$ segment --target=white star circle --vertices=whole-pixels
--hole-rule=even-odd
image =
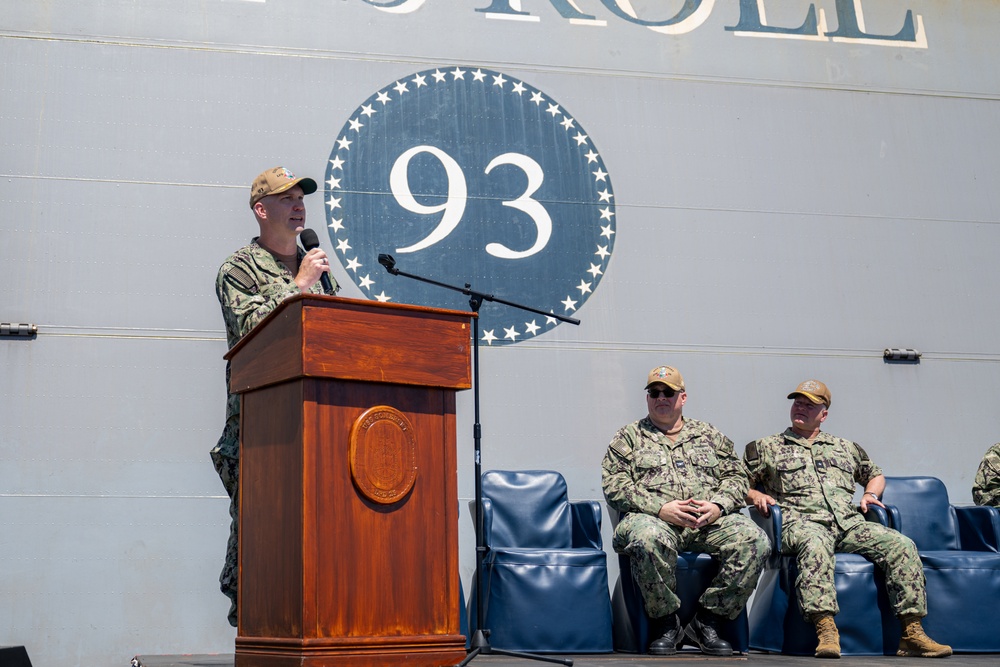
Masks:
[[[367,124],[362,119],[371,119],[394,102],[421,89],[456,81],[502,90],[504,94],[522,98],[527,91],[531,95],[523,101],[539,107],[565,132],[569,140],[588,151],[582,156],[591,167],[590,173],[595,184],[602,188],[598,193],[599,201],[607,205],[598,209],[600,219],[608,223],[600,226],[600,235],[608,241],[597,245],[593,254],[595,258],[573,289],[578,295],[567,294],[561,302],[563,315],[572,315],[581,299],[592,293],[594,285],[605,272],[611,253],[610,247],[615,230],[611,188],[599,154],[587,135],[580,131],[574,118],[568,116],[560,106],[540,92],[518,80],[504,77],[501,73],[479,68],[472,70],[457,68],[445,71],[438,69],[418,73],[398,80],[379,91],[352,116],[335,142],[335,148],[329,162],[325,204],[329,209],[331,239],[344,267],[353,275],[356,283],[368,296],[381,302],[391,301],[392,297],[387,291],[388,284],[380,284],[382,274],[360,273],[359,269],[363,266],[350,242],[350,225],[341,212],[339,220],[332,215],[341,208],[346,192],[342,185],[342,179],[333,175],[334,170],[343,173],[352,144],[364,136]],[[495,328],[483,331],[480,339],[489,345],[502,340],[517,342],[519,338],[531,338],[560,323],[555,317],[546,317],[543,326],[534,320],[502,328],[503,336],[497,336]]]

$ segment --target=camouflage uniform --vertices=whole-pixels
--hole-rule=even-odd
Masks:
[[[221,266],[216,279],[216,292],[221,305],[226,327],[228,346],[232,347],[285,300],[300,293],[292,271],[254,240],[234,253]],[[220,589],[232,602],[229,618],[235,627],[236,613],[238,552],[239,428],[240,398],[238,394],[228,393],[226,419],[222,436],[210,453],[215,468],[231,500],[230,513],[232,520],[225,561],[220,577]],[[323,294],[322,285],[317,281],[308,291],[314,294]],[[230,380],[230,366],[227,361],[226,372],[227,393]],[[299,247],[298,260],[302,259],[306,253]],[[340,286],[331,278],[334,293]]]
[[[976,505],[986,505],[1000,508],[1000,443],[996,443],[988,450],[980,464],[977,472],[972,490],[973,499]]]
[[[808,622],[823,614],[837,614],[839,610],[834,583],[835,552],[859,553],[883,570],[891,604],[897,616],[910,615],[925,616],[927,612],[924,574],[917,550],[912,540],[896,531],[866,520],[852,501],[857,483],[863,485],[883,474],[858,444],[821,432],[811,443],[788,428],[785,432],[747,444],[744,460],[752,487],[760,485],[765,493],[773,497],[782,510],[782,553],[797,555],[798,573],[796,588],[803,615]]]
[[[708,423],[686,419],[674,443],[646,417],[623,428],[615,435],[602,462],[602,484],[607,503],[624,515],[614,530],[613,549],[629,556],[634,579],[642,592],[647,613],[656,619],[676,612],[681,604],[676,592],[676,560],[680,551],[699,551],[718,555],[721,570],[698,601],[704,610],[718,616],[733,619],[740,613],[754,589],[769,551],[765,534],[747,517],[740,513],[749,484],[730,440]],[[684,528],[667,523],[657,516],[662,506],[672,500],[686,500],[690,498],[714,502],[722,507],[723,515],[716,522],[699,529]]]

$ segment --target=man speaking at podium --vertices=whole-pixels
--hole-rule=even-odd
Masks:
[[[282,166],[262,172],[252,183],[249,202],[261,234],[234,253],[222,265],[216,278],[216,291],[222,310],[230,349],[285,300],[300,293],[333,294],[340,288],[329,273],[329,259],[321,248],[313,247],[307,252],[298,246],[297,237],[305,230],[306,216],[304,196],[316,192],[317,185],[314,179],[297,177]],[[226,422],[222,436],[210,453],[215,467],[231,499],[230,512],[232,519],[225,563],[220,576],[220,589],[231,601],[228,622],[237,627],[238,537],[238,499],[240,397],[229,392],[227,402]],[[227,361],[226,384],[229,391],[230,367]]]

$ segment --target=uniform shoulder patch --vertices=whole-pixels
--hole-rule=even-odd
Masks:
[[[755,464],[759,461],[759,455],[757,441],[752,441],[745,446],[745,458],[748,463]]]
[[[610,445],[611,449],[619,456],[623,458],[628,458],[632,452],[631,448],[622,438],[617,438]]]
[[[230,278],[240,287],[246,291],[252,293],[256,293],[258,290],[258,286],[256,282],[246,271],[239,267],[233,267],[228,270],[226,275]]]
[[[858,443],[853,443],[857,450],[860,456],[861,460],[871,460],[865,449],[861,447]]]

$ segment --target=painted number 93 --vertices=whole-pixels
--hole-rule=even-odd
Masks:
[[[396,253],[412,253],[428,248],[446,238],[459,224],[464,213],[467,199],[467,183],[463,170],[454,158],[436,147],[423,145],[411,148],[400,155],[394,163],[389,178],[391,191],[399,204],[407,211],[421,215],[442,214],[437,226],[425,237],[412,245],[396,249]],[[530,248],[520,251],[511,249],[499,243],[489,243],[484,247],[489,254],[502,259],[522,259],[540,252],[547,244],[551,236],[553,222],[542,204],[531,197],[545,180],[541,166],[529,156],[516,153],[505,153],[494,158],[484,170],[488,175],[495,167],[508,164],[520,168],[527,177],[527,188],[517,199],[501,202],[505,206],[524,212],[536,226],[537,233],[535,242]],[[444,168],[447,178],[447,196],[442,204],[431,206],[422,204],[416,200],[410,189],[408,179],[408,166],[413,157],[421,153],[427,153],[438,159]]]

